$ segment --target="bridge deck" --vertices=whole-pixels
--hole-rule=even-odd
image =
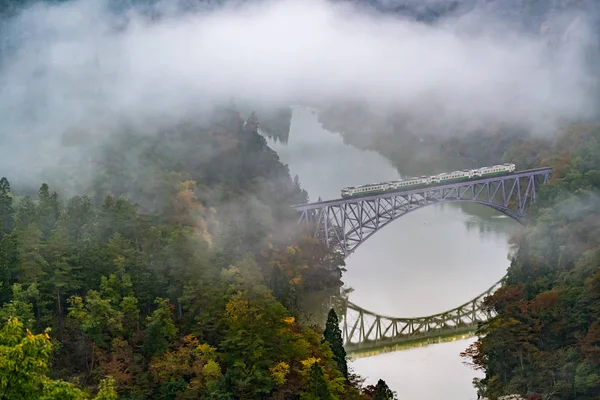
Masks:
[[[507,177],[511,178],[528,177],[534,173],[549,173],[553,170],[550,166],[541,168],[529,169],[492,177],[468,180],[443,184],[430,185],[419,188],[386,192],[379,194],[336,199],[310,203],[292,205],[291,207],[299,211],[303,211],[321,208],[325,206],[339,205],[347,203],[352,203],[358,200],[371,200],[379,198],[391,197],[399,195],[405,195],[421,193],[429,189],[436,190],[450,189],[460,185],[484,184],[485,183],[494,182]]]

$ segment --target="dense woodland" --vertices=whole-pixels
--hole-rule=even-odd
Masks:
[[[331,310],[326,327],[299,325],[301,312],[297,300],[300,293],[337,284],[344,259],[298,230],[295,213],[288,205],[306,201],[308,197],[258,132],[255,117],[246,124],[235,110],[220,107],[205,121],[150,135],[125,130],[109,137],[101,147],[88,154],[94,173],[88,181],[75,183],[83,192],[72,197],[61,196],[61,188],[41,184],[35,196],[25,189],[17,193],[9,177],[0,179],[0,367],[0,399],[85,399],[95,394],[96,399],[258,399],[387,399],[396,398],[382,380],[376,386],[362,387],[360,379],[349,370],[335,313]],[[87,152],[89,140],[70,140]]]
[[[515,242],[519,249],[508,271],[506,285],[486,300],[486,305],[499,314],[479,328],[482,338],[466,351],[465,355],[473,365],[484,370],[487,377],[475,383],[481,392],[493,399],[502,394],[520,393],[532,399],[598,399],[600,395],[600,135],[599,126],[579,126],[572,128],[557,138],[552,149],[540,158],[539,165],[554,165],[552,182],[540,190],[537,204],[531,211],[531,222]]]

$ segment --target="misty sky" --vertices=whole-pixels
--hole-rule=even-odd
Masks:
[[[502,120],[544,130],[565,118],[586,116],[594,108],[589,93],[590,81],[582,59],[588,36],[584,17],[562,19],[560,23],[569,28],[571,38],[558,47],[548,47],[545,39],[505,29],[488,15],[448,20],[432,27],[397,18],[369,15],[347,6],[315,0],[257,2],[190,14],[174,13],[165,1],[157,6],[164,16],[152,22],[131,11],[117,17],[102,0],[69,2],[58,6],[36,5],[12,20],[4,30],[4,42],[16,47],[5,54],[0,73],[0,168],[6,169],[19,163],[40,169],[54,164],[63,150],[60,139],[65,132],[83,130],[96,137],[110,131],[114,123],[125,116],[147,130],[199,112],[202,106],[234,97],[268,104],[360,100],[379,108],[412,110],[414,114],[461,126]]]

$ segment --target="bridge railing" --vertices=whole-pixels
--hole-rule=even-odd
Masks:
[[[362,197],[333,200],[293,206],[300,214],[299,223],[311,228],[312,235],[320,239],[329,246],[340,250],[346,258],[359,246],[390,223],[408,213],[430,205],[448,202],[463,202],[481,204],[495,209],[521,222],[524,220],[526,207],[535,202],[539,185],[546,183],[549,179],[551,171],[550,167],[516,172],[511,174],[422,188]]]

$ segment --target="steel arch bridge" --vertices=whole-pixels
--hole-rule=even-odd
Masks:
[[[548,182],[552,169],[551,167],[540,168],[520,171],[500,176],[483,178],[460,182],[444,184],[409,190],[352,198],[323,201],[291,206],[300,213],[299,224],[314,227],[313,235],[332,247],[339,249],[346,258],[375,233],[393,221],[413,211],[434,204],[456,202],[481,204],[495,209],[521,223],[525,222],[525,209],[536,200],[536,194],[539,186]]]
[[[493,316],[493,312],[484,308],[483,300],[501,286],[504,278],[483,293],[468,302],[448,311],[441,313],[424,317],[398,318],[380,315],[362,308],[350,302],[342,303],[340,312],[342,316],[341,330],[346,351],[351,355],[360,355],[365,356],[374,355],[384,351],[394,350],[395,346],[410,342],[417,344],[429,341],[435,342],[444,337],[455,337],[461,334],[471,334],[477,329],[478,323],[483,322]]]

